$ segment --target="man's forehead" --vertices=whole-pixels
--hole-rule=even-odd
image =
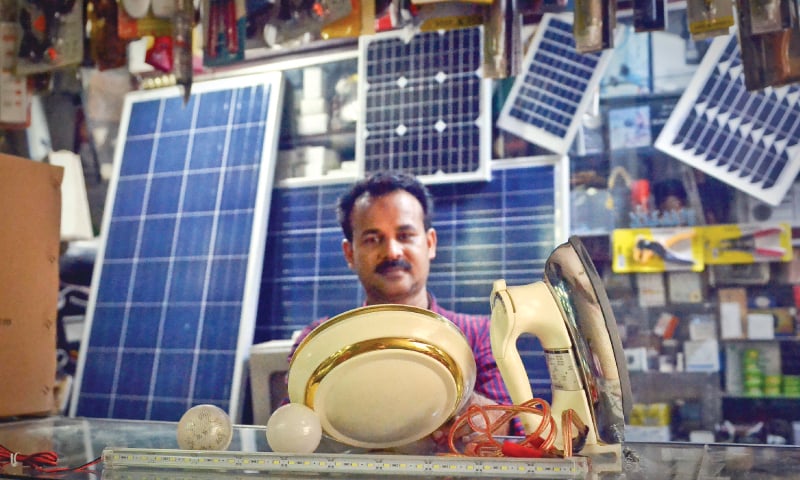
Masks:
[[[387,194],[375,196],[365,193],[356,200],[351,218],[354,227],[358,227],[362,223],[393,225],[393,228],[412,228],[423,224],[424,213],[422,207],[414,196],[403,190],[397,190]],[[395,214],[388,215],[387,209],[393,210]],[[369,225],[363,224],[361,228],[370,228]]]
[[[424,214],[423,209],[417,198],[405,190],[400,189],[379,195],[373,195],[368,192],[366,192],[357,198],[354,204],[354,212],[364,213],[375,208],[385,208],[388,206],[394,207],[402,212],[415,213]]]

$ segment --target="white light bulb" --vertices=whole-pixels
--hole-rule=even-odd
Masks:
[[[178,424],[177,437],[179,448],[187,450],[226,450],[232,441],[233,433],[232,423],[227,413],[216,405],[202,404],[191,408],[183,415]]]
[[[266,434],[268,443],[272,451],[279,453],[313,453],[321,442],[322,430],[319,418],[311,408],[298,403],[291,403],[280,407],[273,412],[267,423]]]

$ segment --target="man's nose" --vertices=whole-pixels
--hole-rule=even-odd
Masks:
[[[401,243],[394,239],[389,239],[386,243],[386,257],[393,260],[402,257],[403,251]]]

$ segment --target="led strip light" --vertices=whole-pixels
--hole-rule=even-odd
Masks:
[[[589,460],[584,457],[535,459],[523,458],[432,456],[357,454],[281,454],[269,452],[232,452],[130,448],[107,448],[103,450],[104,478],[134,478],[126,474],[136,469],[150,471],[164,469],[194,471],[225,470],[229,472],[250,473],[262,472],[360,474],[386,475],[463,476],[485,475],[493,477],[574,478],[585,478],[589,472]]]

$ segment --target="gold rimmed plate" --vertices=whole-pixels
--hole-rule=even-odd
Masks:
[[[380,305],[358,308],[332,318],[311,332],[296,349],[289,369],[288,386],[290,400],[311,407],[318,414],[324,431],[338,441],[353,446],[372,449],[402,446],[423,438],[440,427],[464,406],[474,387],[476,375],[475,360],[468,342],[461,331],[444,317],[424,309],[402,305]]]

